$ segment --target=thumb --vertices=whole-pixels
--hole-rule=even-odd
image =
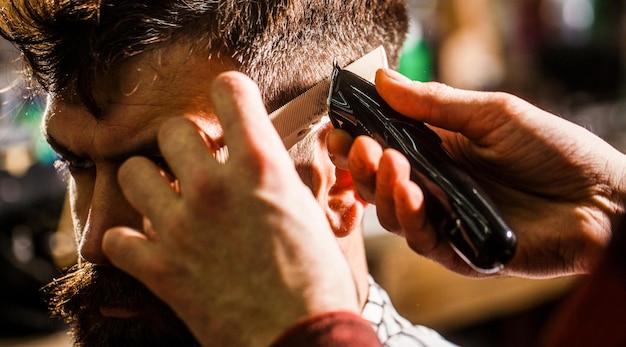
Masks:
[[[506,93],[483,92],[464,90],[454,88],[441,83],[433,82],[414,82],[397,72],[387,69],[379,69],[376,74],[376,89],[383,99],[394,109],[405,116],[428,123],[433,126],[460,133],[472,140],[477,140],[481,138],[487,133],[495,128],[498,123],[504,121],[501,112]],[[484,125],[489,123],[490,129]]]
[[[151,259],[155,259],[155,253],[154,244],[147,239],[146,235],[131,228],[125,227],[116,227],[106,231],[103,237],[103,251],[113,265],[123,271],[143,282],[149,273],[146,269],[151,263]]]

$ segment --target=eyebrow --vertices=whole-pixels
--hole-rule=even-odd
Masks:
[[[114,162],[122,162],[133,156],[141,156],[149,158],[153,158],[156,156],[162,156],[157,143],[149,140],[145,142],[140,143],[128,151],[118,154],[105,158],[109,161]],[[45,134],[44,137],[50,146],[58,155],[64,159],[72,161],[73,160],[82,160],[88,158],[87,156],[82,156],[76,153],[49,134]]]

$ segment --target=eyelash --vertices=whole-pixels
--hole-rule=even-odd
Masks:
[[[88,159],[70,160],[57,155],[57,159],[54,161],[53,165],[58,174],[63,178],[67,180],[70,176],[92,168],[96,165],[92,161]],[[148,158],[163,171],[167,174],[173,177],[173,174],[169,166],[163,157],[159,156],[153,156]]]
[[[67,178],[69,175],[93,168],[95,165],[91,160],[87,159],[70,160],[62,157],[58,156],[54,163],[54,167],[57,171],[62,177]]]
[[[68,180],[70,174],[69,170],[69,166],[68,162],[64,159],[57,157],[53,164],[54,169],[56,170],[58,174],[63,180],[67,181],[67,178]]]

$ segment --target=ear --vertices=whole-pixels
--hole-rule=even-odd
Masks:
[[[325,144],[325,136],[328,132],[323,130],[319,132],[320,140],[320,149],[315,156],[316,175],[320,175],[315,180],[317,184],[314,192],[324,211],[336,237],[345,237],[358,230],[360,233],[363,214],[367,203],[360,198],[353,183],[352,177],[348,171],[336,168],[330,159]]]
[[[365,201],[361,200],[354,186],[350,172],[335,168],[335,182],[328,191],[326,205],[324,207],[326,215],[336,237],[344,237],[349,235],[356,230],[361,230],[362,221],[364,210],[367,205]]]

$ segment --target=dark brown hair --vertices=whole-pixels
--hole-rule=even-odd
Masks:
[[[379,45],[385,45],[392,66],[396,64],[407,26],[405,0],[312,0],[308,1],[288,0],[85,0],[0,0],[0,34],[19,48],[23,55],[27,73],[45,92],[75,91],[82,102],[94,107],[92,91],[100,74],[111,72],[127,58],[177,42],[192,44],[194,49],[213,54],[226,54],[234,58],[241,70],[258,83],[269,110],[274,109],[329,75],[333,58],[345,65]]]

